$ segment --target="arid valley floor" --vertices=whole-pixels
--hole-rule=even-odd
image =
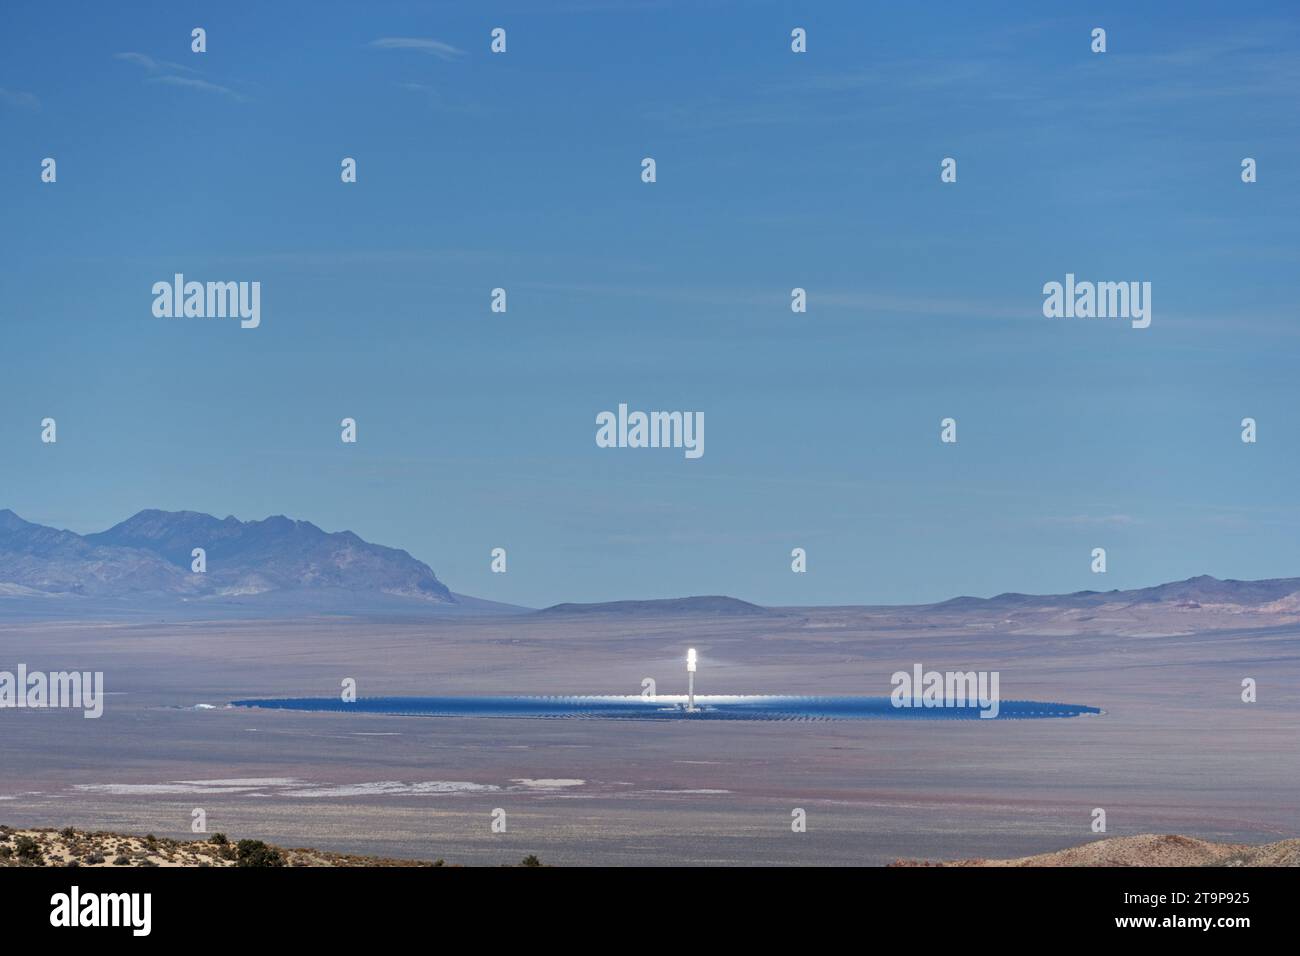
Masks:
[[[760,616],[645,613],[401,619],[62,621],[0,616],[1,666],[104,671],[107,696],[103,718],[87,721],[78,711],[7,711],[0,715],[0,822],[16,827],[73,827],[191,839],[191,812],[203,808],[209,831],[349,853],[473,864],[513,863],[532,853],[548,864],[886,864],[898,859],[1016,858],[1093,841],[1092,810],[1105,808],[1108,837],[1165,832],[1230,843],[1268,843],[1300,835],[1300,624],[1291,608],[1246,613],[1163,606],[1089,613],[848,608],[786,609]],[[363,695],[640,693],[642,678],[655,678],[660,693],[683,693],[685,648],[700,649],[700,693],[889,694],[891,673],[921,662],[926,668],[999,670],[1002,698],[1093,704],[1105,715],[1030,721],[747,722],[458,719],[300,713],[226,707],[239,697],[332,696],[349,676]],[[1242,703],[1241,679],[1258,680],[1259,701]],[[807,833],[791,832],[792,809],[807,810]],[[491,832],[493,809],[506,810],[507,832]]]

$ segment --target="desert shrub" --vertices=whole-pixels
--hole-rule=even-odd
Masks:
[[[227,845],[229,841],[226,835],[222,832],[216,832],[209,837],[209,842],[221,846]]]
[[[245,839],[238,842],[237,847],[237,865],[252,867],[277,867],[284,866],[284,858],[278,850],[269,846],[262,841]]]
[[[88,865],[97,865],[105,863],[105,857],[98,853],[93,853],[85,857],[85,863]]]
[[[69,826],[59,831],[61,837],[65,839],[73,839],[76,835],[76,831],[73,827]]]
[[[0,859],[7,859],[13,856],[13,849],[6,845],[0,845]]]
[[[119,866],[130,865],[130,858],[124,855],[120,854],[114,858],[113,865]]]
[[[519,865],[525,867],[540,867],[543,865],[536,855],[530,854],[524,858]]]
[[[15,840],[14,853],[19,860],[27,862],[37,862],[42,860],[42,852],[38,843],[31,836],[21,835]]]

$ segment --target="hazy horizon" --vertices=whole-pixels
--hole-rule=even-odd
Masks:
[[[579,602],[560,596],[536,605],[526,605],[515,602],[496,602],[531,611],[566,604],[643,603],[647,601],[667,601],[706,597],[726,597],[768,608],[805,607],[915,606],[932,604],[959,598],[989,599],[1004,594],[1020,594],[1037,597],[1067,596],[1083,592],[1104,593],[1132,590],[1136,588],[1081,588],[1071,592],[1026,592],[1011,585],[989,594],[952,594],[932,602],[913,602],[897,604],[845,601],[819,605],[789,605],[763,600],[761,596],[728,594],[701,589],[687,594],[652,595],[626,594],[593,602]],[[309,519],[296,515],[277,514],[254,519],[244,519],[234,515],[211,515],[191,509],[180,509],[166,514],[200,515],[222,521],[233,519],[244,524],[255,524],[275,518],[286,518],[292,521],[310,523],[326,534],[350,532],[347,528],[331,529],[321,528]],[[1256,579],[1220,578],[1210,575],[1194,575],[1175,581],[1154,581],[1137,585],[1136,589],[1151,588],[1208,577],[1227,582],[1249,583],[1253,581],[1292,580],[1300,576],[1282,574]],[[429,566],[440,582],[461,598],[492,601],[454,586],[438,573],[438,569],[416,555],[410,556]],[[58,530],[70,531],[83,537],[103,533],[141,514],[157,511],[161,509],[143,509],[105,528],[82,531],[50,525]],[[9,508],[0,507],[0,514],[7,512],[24,521],[28,519]],[[368,544],[390,547],[381,541],[367,541]]]

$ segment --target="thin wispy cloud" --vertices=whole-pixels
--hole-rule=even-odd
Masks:
[[[1042,300],[1035,295],[1028,306],[1010,301],[1002,303],[930,296],[901,295],[872,291],[845,291],[823,290],[817,292],[816,301],[819,308],[875,314],[928,316],[946,318],[1037,321],[1041,316],[1039,309]],[[739,287],[713,287],[549,281],[519,282],[524,286],[543,291],[584,295],[689,302],[705,306],[728,306],[741,305],[757,307],[788,306],[788,292],[783,289],[761,292]]]
[[[436,57],[445,61],[453,61],[468,55],[465,51],[437,39],[412,37],[390,37],[373,40],[367,45],[373,49],[408,50]]]
[[[187,66],[169,61],[161,61],[142,53],[134,52],[123,52],[114,54],[114,58],[140,66],[152,73],[177,72],[195,74],[199,71]]]
[[[150,82],[189,88],[205,92],[220,94],[228,96],[236,100],[244,100],[243,96],[232,89],[197,78],[166,75],[151,78]]]
[[[1084,528],[1095,527],[1108,527],[1115,528],[1130,527],[1142,524],[1141,520],[1131,515],[1124,514],[1092,515],[1081,514],[1046,518],[1044,523],[1060,526]]]
[[[971,54],[952,49],[948,37],[936,37],[935,44],[912,56],[883,55],[872,63],[845,69],[791,75],[761,83],[719,84],[713,94],[665,101],[658,98],[642,113],[646,119],[677,130],[701,131],[760,126],[894,122],[914,111],[919,100],[955,127],[961,115],[994,102],[1002,106],[1000,119],[1034,123],[1035,135],[1059,139],[1064,128],[1055,121],[1065,115],[1071,124],[1084,115],[1114,125],[1151,127],[1175,104],[1236,99],[1243,109],[1277,109],[1300,81],[1300,66],[1293,52],[1299,31],[1293,22],[1269,21],[1230,26],[1210,38],[1189,40],[1175,30],[1166,39],[1157,34],[1155,48],[1079,56],[1049,72],[1023,53],[1028,40],[1063,29],[1058,22],[1046,21],[986,35],[970,43]]]
[[[38,97],[31,93],[0,88],[0,103],[13,108],[36,111],[40,109],[40,101]]]
[[[146,54],[135,52],[122,52],[114,54],[114,58],[140,67],[153,75],[148,78],[148,82],[190,89],[202,92],[227,96],[237,101],[243,101],[245,97],[233,89],[201,78],[201,71],[187,66],[169,61],[159,60]]]

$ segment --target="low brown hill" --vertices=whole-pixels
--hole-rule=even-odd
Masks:
[[[1300,838],[1260,845],[1219,843],[1177,835],[1142,834],[1134,836],[1106,838],[1062,850],[1026,857],[1006,859],[973,859],[941,862],[897,860],[891,866],[999,867],[1051,866],[1101,866],[1124,867],[1159,866],[1300,866]]]

